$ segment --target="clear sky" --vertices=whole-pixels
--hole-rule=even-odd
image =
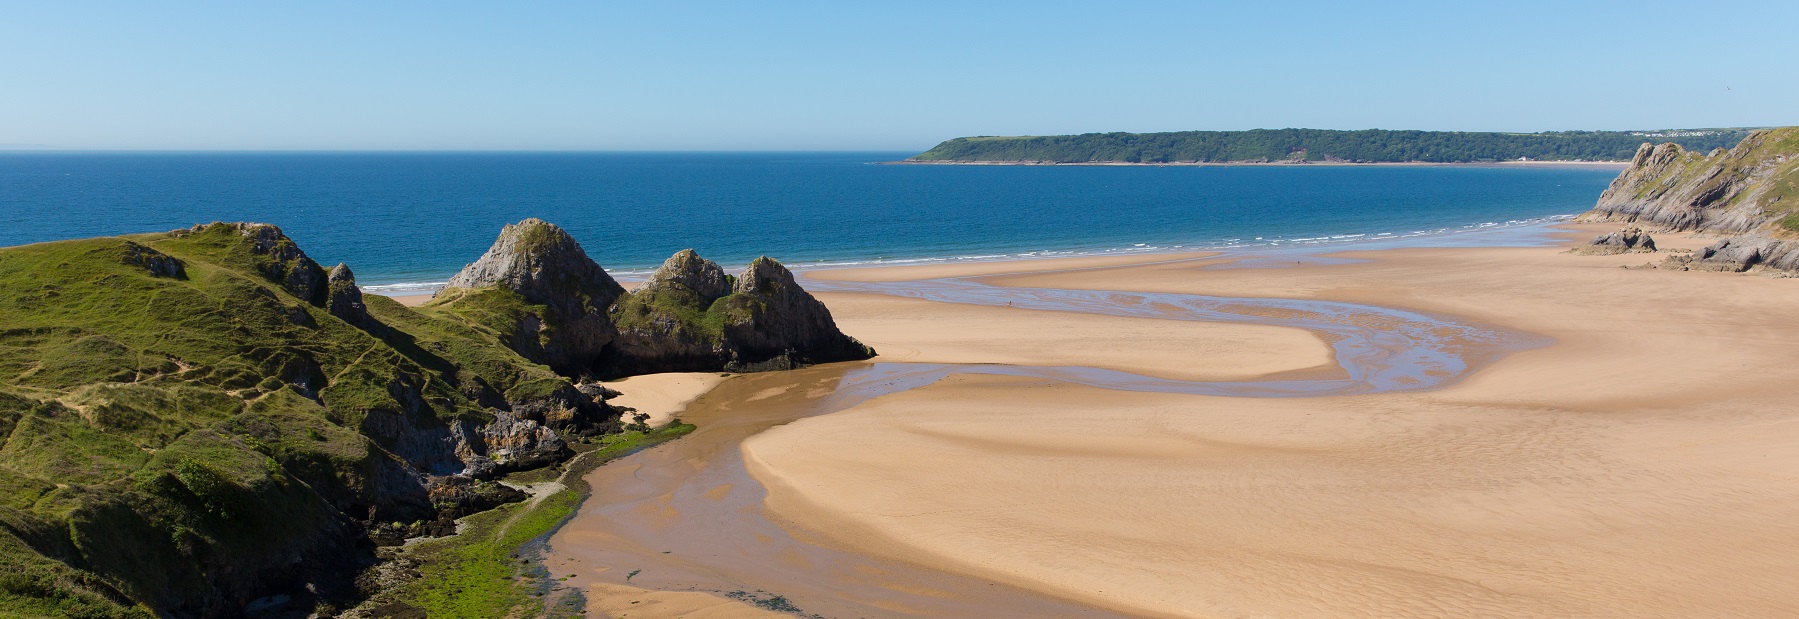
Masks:
[[[954,136],[1299,127],[1517,131],[1779,125],[1799,123],[1799,2],[1425,2],[1410,4],[1349,2],[854,2],[365,2],[86,2],[0,1],[0,148],[190,149],[920,150]]]

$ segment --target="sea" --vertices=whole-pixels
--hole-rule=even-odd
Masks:
[[[365,289],[391,294],[433,290],[485,250],[503,225],[533,216],[566,228],[595,260],[622,279],[641,277],[675,251],[689,247],[729,268],[766,254],[799,268],[1235,248],[1315,247],[1405,239],[1443,239],[1474,231],[1537,225],[1587,210],[1618,171],[1612,168],[1509,166],[1002,166],[884,165],[912,152],[630,153],[128,153],[0,152],[0,246],[175,229],[213,221],[253,221],[277,224],[320,264],[349,263]]]

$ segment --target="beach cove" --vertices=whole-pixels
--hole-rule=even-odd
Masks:
[[[809,288],[969,277],[985,287],[1351,303],[1445,319],[1447,323],[1503,333],[1503,352],[1450,347],[1468,366],[1435,373],[1424,387],[1258,397],[1118,390],[1038,372],[954,373],[857,401],[831,401],[858,372],[882,366],[979,363],[1001,368],[1080,366],[1174,381],[1323,382],[1346,379],[1329,351],[1343,339],[1314,329],[952,303],[861,291],[820,293],[843,327],[883,353],[870,362],[730,377],[677,414],[702,428],[686,438],[607,465],[588,478],[600,492],[552,540],[548,566],[587,593],[590,611],[633,616],[774,616],[790,607],[824,616],[1665,616],[1790,614],[1799,604],[1783,576],[1799,569],[1792,445],[1799,437],[1785,397],[1799,343],[1783,322],[1799,305],[1792,282],[1766,278],[1619,268],[1646,262],[1642,255],[1573,256],[1557,246],[1350,251],[1281,268],[1202,253],[810,271]],[[1587,238],[1612,226],[1581,225],[1562,238]],[[1704,245],[1706,240],[1666,237],[1663,248]]]

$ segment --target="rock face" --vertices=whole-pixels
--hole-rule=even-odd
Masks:
[[[1758,267],[1771,271],[1787,273],[1799,272],[1799,241],[1774,239],[1763,236],[1750,235],[1726,238],[1691,254],[1670,256],[1661,263],[1660,267],[1685,270],[1735,272],[1745,272]]]
[[[341,608],[358,597],[357,573],[373,559],[371,543],[397,543],[407,535],[449,533],[456,515],[522,497],[486,479],[503,472],[566,460],[569,435],[620,431],[619,410],[541,365],[521,358],[481,320],[497,314],[415,310],[363,297],[347,265],[325,272],[276,227],[264,224],[214,223],[162,234],[64,241],[0,249],[1,368],[48,368],[47,372],[0,372],[0,433],[14,449],[0,463],[0,555],[5,555],[0,608],[49,608],[57,616],[233,619],[259,598],[290,598],[293,605],[255,616],[302,616],[319,600]],[[588,278],[599,283],[530,307],[541,315],[572,304],[605,322],[604,302],[616,297],[617,285],[593,264]],[[558,274],[542,252],[495,270],[499,281],[534,294],[556,291]],[[524,305],[516,293],[490,288],[512,308]],[[14,606],[19,596],[44,599],[42,605]]]
[[[682,291],[696,296],[707,304],[732,292],[731,280],[718,265],[702,258],[693,249],[683,249],[669,258],[636,290],[634,294],[658,294],[671,291]]]
[[[288,237],[276,225],[257,223],[215,223],[209,226],[225,226],[236,229],[243,238],[249,241],[248,246],[252,253],[266,258],[260,266],[264,274],[278,282],[291,294],[310,303],[319,303],[325,290],[326,274],[320,266],[310,258]]]
[[[1639,228],[1631,227],[1620,231],[1600,235],[1587,244],[1573,248],[1568,252],[1583,255],[1612,255],[1628,253],[1652,253],[1657,250],[1653,238]]]
[[[828,309],[798,285],[790,271],[774,260],[763,256],[752,262],[744,274],[738,278],[734,294],[746,301],[739,304],[744,310],[743,319],[727,323],[725,331],[738,363],[759,363],[783,357],[806,362],[864,359],[874,355],[871,349],[838,330]]]
[[[472,288],[496,286],[516,292],[531,302],[546,305],[566,313],[578,313],[593,305],[604,309],[625,290],[587,255],[579,243],[559,227],[533,217],[504,227],[495,242],[483,256],[463,269],[447,283],[449,287]]]
[[[526,357],[550,366],[566,376],[589,374],[617,333],[606,315],[607,309],[625,290],[585,253],[577,241],[558,227],[533,217],[505,227],[491,248],[475,262],[468,265],[448,282],[448,287],[466,289],[497,288],[515,293],[529,303],[544,306],[543,315],[526,315],[508,329],[514,334],[513,347]]]
[[[1675,256],[1664,262],[1666,266],[1690,269],[1731,271],[1760,270],[1794,271],[1799,265],[1793,245],[1799,241],[1799,126],[1752,132],[1734,148],[1703,154],[1686,151],[1676,144],[1641,145],[1630,166],[1610,184],[1593,209],[1581,217],[1581,221],[1618,221],[1666,230],[1715,234],[1727,238],[1691,256]]]
[[[154,277],[160,277],[176,279],[186,279],[185,267],[181,261],[148,247],[132,241],[124,241],[124,251],[120,261],[125,264],[141,267]]]
[[[327,308],[332,315],[351,324],[366,328],[374,323],[369,315],[361,293],[355,282],[354,275],[347,265],[340,263],[330,271],[327,282],[328,293]]]
[[[754,371],[788,369],[813,363],[865,359],[874,355],[872,350],[839,331],[827,308],[799,286],[790,271],[771,258],[757,258],[734,283],[719,266],[686,249],[666,260],[645,283],[614,307],[612,315],[619,329],[619,342],[607,364],[612,372],[622,374],[673,371]]]
[[[741,277],[733,278],[719,266],[688,249],[675,253],[635,290],[626,294],[564,231],[540,220],[532,219],[507,227],[487,254],[454,277],[439,297],[452,310],[471,312],[496,304],[487,292],[508,291],[541,309],[483,312],[513,316],[510,324],[502,326],[508,342],[517,352],[571,377],[614,376],[663,371],[748,371],[791,368],[805,364],[870,358],[874,352],[838,330],[827,308],[799,286],[790,272],[772,259],[758,258]]]
[[[518,418],[506,413],[495,413],[493,422],[469,428],[479,431],[479,440],[466,441],[461,444],[471,450],[465,453],[459,453],[467,467],[462,474],[480,478],[501,470],[534,468],[560,461],[566,457],[567,446],[557,433],[535,421]],[[474,453],[472,448],[479,448],[482,453]]]
[[[611,309],[610,314],[619,331],[618,343],[605,361],[609,374],[627,374],[666,371],[722,369],[729,359],[721,359],[723,314],[711,311],[719,300],[731,294],[731,280],[717,264],[702,258],[693,250],[682,250],[669,258],[640,285]]]

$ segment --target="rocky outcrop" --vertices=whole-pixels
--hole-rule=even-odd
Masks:
[[[599,383],[590,383],[578,383],[575,388],[583,394],[598,401],[603,401],[620,396],[623,393]]]
[[[741,277],[729,278],[718,265],[686,249],[667,260],[636,290],[614,307],[612,315],[619,329],[619,342],[607,364],[613,374],[627,374],[666,371],[754,371],[787,369],[813,363],[865,359],[874,353],[839,330],[827,309],[796,283],[790,271],[766,256],[753,262]]]
[[[124,250],[120,260],[124,264],[145,269],[151,276],[178,279],[186,279],[185,266],[181,261],[156,250],[132,241],[123,241]]]
[[[355,282],[354,275],[347,265],[340,263],[330,271],[327,282],[327,309],[332,315],[353,325],[365,328],[373,324],[373,320],[369,315],[360,290]]]
[[[517,293],[532,303],[545,305],[563,313],[576,314],[594,307],[603,309],[624,292],[623,288],[589,257],[575,239],[559,227],[539,219],[531,218],[504,227],[493,245],[476,261],[468,265],[448,281],[448,286],[454,288],[474,288],[497,286]]]
[[[1629,166],[1605,190],[1594,209],[1581,216],[1580,221],[1618,221],[1670,231],[1694,232],[1725,237],[1717,243],[1691,255],[1673,256],[1663,262],[1664,267],[1690,270],[1799,272],[1799,259],[1794,258],[1794,245],[1799,242],[1799,126],[1752,132],[1733,148],[1704,154],[1686,151],[1676,144],[1642,145]]]
[[[555,431],[570,434],[592,434],[618,431],[618,412],[604,402],[608,398],[619,394],[615,391],[610,391],[611,395],[595,396],[573,386],[562,386],[548,394],[508,402],[507,409],[519,418],[536,422]]]
[[[625,290],[586,254],[578,242],[560,228],[534,217],[505,227],[493,245],[477,261],[466,266],[448,282],[448,289],[498,288],[517,294],[528,303],[544,307],[543,315],[530,314],[517,317],[517,324],[505,326],[514,336],[511,346],[528,358],[547,365],[567,376],[589,375],[616,334],[606,310]]]
[[[706,305],[733,292],[731,280],[718,264],[700,257],[693,249],[684,249],[673,255],[654,271],[646,281],[635,290],[633,294],[650,295],[674,292],[693,295]]]
[[[281,285],[283,289],[302,300],[315,304],[322,302],[326,281],[326,272],[310,258],[278,227],[270,224],[237,222],[233,223],[215,223],[195,228],[202,230],[215,227],[224,227],[235,231],[249,242],[247,246],[252,254],[262,258],[258,267],[263,274]]]
[[[1775,212],[1799,208],[1799,204],[1773,204],[1792,200],[1783,191],[1790,191],[1795,169],[1799,167],[1799,128],[1754,131],[1733,149],[1708,154],[1690,152],[1673,143],[1641,146],[1627,169],[1612,182],[1593,209],[1581,218],[1586,221],[1619,221],[1676,231],[1696,231],[1730,235],[1743,234],[1768,228]]]
[[[1661,268],[1702,271],[1745,272],[1753,269],[1769,271],[1777,275],[1799,273],[1799,241],[1781,240],[1759,236],[1742,236],[1726,238],[1690,254],[1670,256],[1660,264]]]
[[[733,310],[742,309],[741,317],[725,324],[726,339],[731,343],[733,362],[739,365],[761,363],[780,358],[806,363],[865,359],[874,356],[873,350],[838,330],[828,309],[798,285],[790,271],[773,259],[762,257],[752,262],[744,274],[738,278],[733,295]]]
[[[838,330],[827,308],[800,287],[789,270],[768,257],[755,260],[741,277],[732,278],[720,266],[689,249],[675,253],[629,294],[601,269],[564,230],[540,220],[530,219],[505,228],[491,250],[452,279],[439,297],[452,310],[471,312],[494,301],[484,293],[497,290],[513,293],[538,309],[481,311],[482,315],[508,315],[510,324],[495,325],[512,349],[571,378],[614,376],[663,371],[748,371],[789,368],[814,363],[869,358],[874,352]]]
[[[1638,228],[1632,227],[1619,231],[1600,235],[1588,243],[1569,250],[1569,253],[1584,255],[1612,255],[1628,253],[1652,253],[1657,250],[1652,237]]]
[[[680,251],[669,258],[626,298],[612,308],[611,316],[619,328],[619,343],[607,360],[608,373],[620,375],[664,371],[719,370],[729,361],[722,332],[724,314],[713,310],[719,300],[731,294],[731,280],[717,264],[702,258],[691,249]]]
[[[495,413],[493,421],[474,427],[472,423],[462,422],[467,430],[476,430],[463,435],[477,440],[465,440],[458,445],[458,454],[467,467],[462,474],[481,479],[499,472],[533,468],[558,462],[567,457],[567,445],[556,432],[535,421],[516,417],[508,413]]]
[[[348,266],[323,271],[274,225],[214,223],[168,233],[47,243],[25,248],[0,248],[0,270],[25,286],[18,294],[54,289],[56,302],[13,304],[8,311],[32,329],[24,345],[0,347],[0,367],[51,367],[56,371],[0,373],[0,435],[31,444],[34,457],[0,461],[0,486],[19,491],[22,501],[0,501],[0,549],[7,558],[2,599],[41,598],[53,614],[227,619],[244,616],[305,616],[315,605],[341,607],[358,597],[355,575],[373,559],[373,545],[453,532],[455,516],[524,497],[490,479],[504,472],[547,465],[569,458],[568,436],[619,431],[619,410],[545,368],[518,357],[486,324],[455,313],[417,311],[363,297]],[[523,301],[524,292],[556,305],[554,260],[554,237],[516,269],[500,263],[497,280],[521,291],[489,289],[500,307],[551,316],[550,306]],[[605,302],[616,297],[617,286],[592,264],[593,285],[575,293],[582,310],[605,321]],[[508,313],[484,310],[471,315],[479,320]]]
[[[618,430],[617,411],[579,392],[570,384],[544,395],[510,403],[507,409],[490,409],[486,421],[463,417],[445,421],[437,419],[417,377],[401,376],[389,382],[388,391],[400,406],[398,410],[369,412],[362,420],[360,431],[427,476],[464,475],[483,479],[504,471],[532,468],[561,460],[567,455],[567,447],[559,432],[583,434]]]

